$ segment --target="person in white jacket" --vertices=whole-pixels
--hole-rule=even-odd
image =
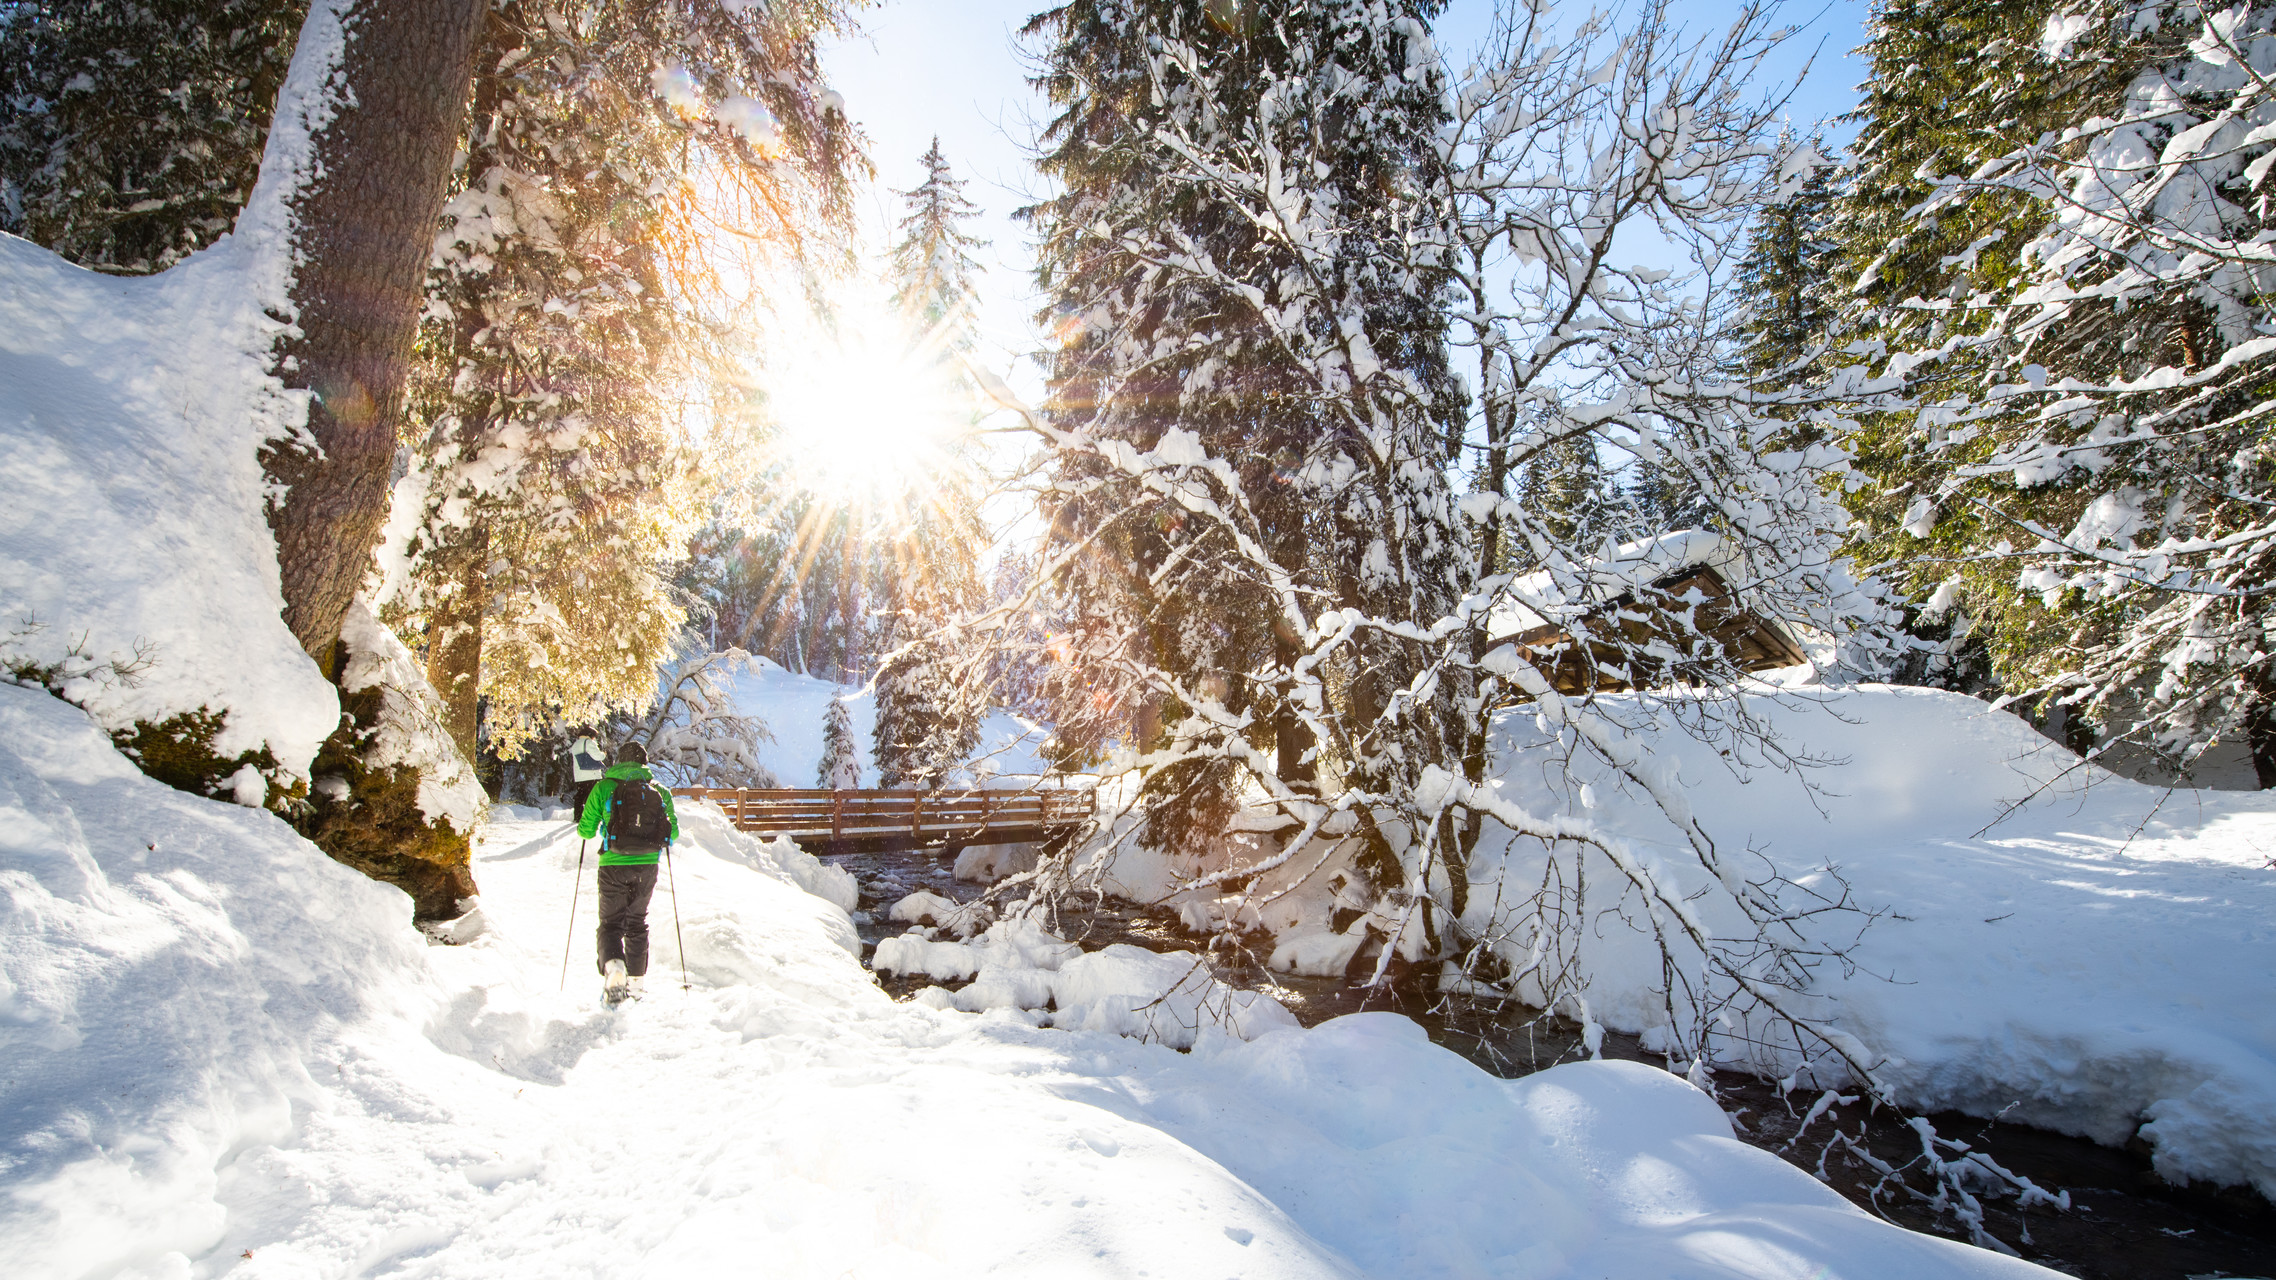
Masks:
[[[581,815],[590,794],[607,770],[608,764],[607,754],[588,728],[572,741],[569,751],[574,785],[573,812]]]

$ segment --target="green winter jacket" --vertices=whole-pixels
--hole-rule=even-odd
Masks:
[[[676,812],[669,789],[657,784],[645,765],[622,763],[611,766],[589,795],[578,825],[580,839],[591,839],[604,830],[618,780],[637,779],[655,785],[660,792],[671,840],[677,839]],[[599,858],[599,865],[655,865],[660,853],[617,852],[605,844]]]

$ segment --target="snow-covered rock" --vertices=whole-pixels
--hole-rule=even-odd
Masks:
[[[1365,938],[1364,931],[1337,933],[1322,928],[1291,933],[1276,940],[1267,967],[1277,971],[1308,976],[1330,977],[1344,974]]]
[[[894,922],[932,926],[948,930],[960,938],[967,938],[985,928],[993,917],[984,905],[959,903],[928,891],[920,890],[900,898],[890,909],[887,917]]]
[[[391,631],[372,616],[363,600],[352,601],[341,628],[347,658],[339,688],[350,695],[375,690],[381,700],[363,763],[370,769],[407,767],[418,771],[417,804],[430,822],[445,823],[461,835],[470,835],[488,810],[489,798],[442,723],[443,707],[413,655]]]
[[[991,885],[1007,876],[1036,869],[1039,863],[1040,851],[1036,844],[1024,843],[968,846],[958,851],[951,873],[958,881]]]
[[[1216,1034],[1251,1041],[1271,1030],[1298,1027],[1297,1019],[1277,1000],[1260,992],[1233,988],[1213,978],[1203,958],[1193,953],[1161,954],[1117,943],[1098,952],[1085,954],[1060,966],[1052,982],[1055,1027],[1105,1031],[1183,1049]]]

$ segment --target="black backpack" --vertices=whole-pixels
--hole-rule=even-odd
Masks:
[[[669,838],[669,827],[661,792],[647,781],[636,779],[617,780],[611,799],[607,827],[609,848],[618,851],[632,853],[653,853],[663,849]]]

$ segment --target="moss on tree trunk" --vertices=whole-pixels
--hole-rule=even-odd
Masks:
[[[421,774],[415,767],[397,764],[374,768],[366,763],[371,738],[377,730],[384,690],[376,686],[356,693],[342,692],[343,724],[319,752],[312,771],[318,782],[295,826],[331,857],[371,877],[404,889],[414,899],[414,919],[443,919],[460,914],[459,902],[477,894],[471,871],[471,833],[459,833],[447,822],[430,820],[419,805]]]

